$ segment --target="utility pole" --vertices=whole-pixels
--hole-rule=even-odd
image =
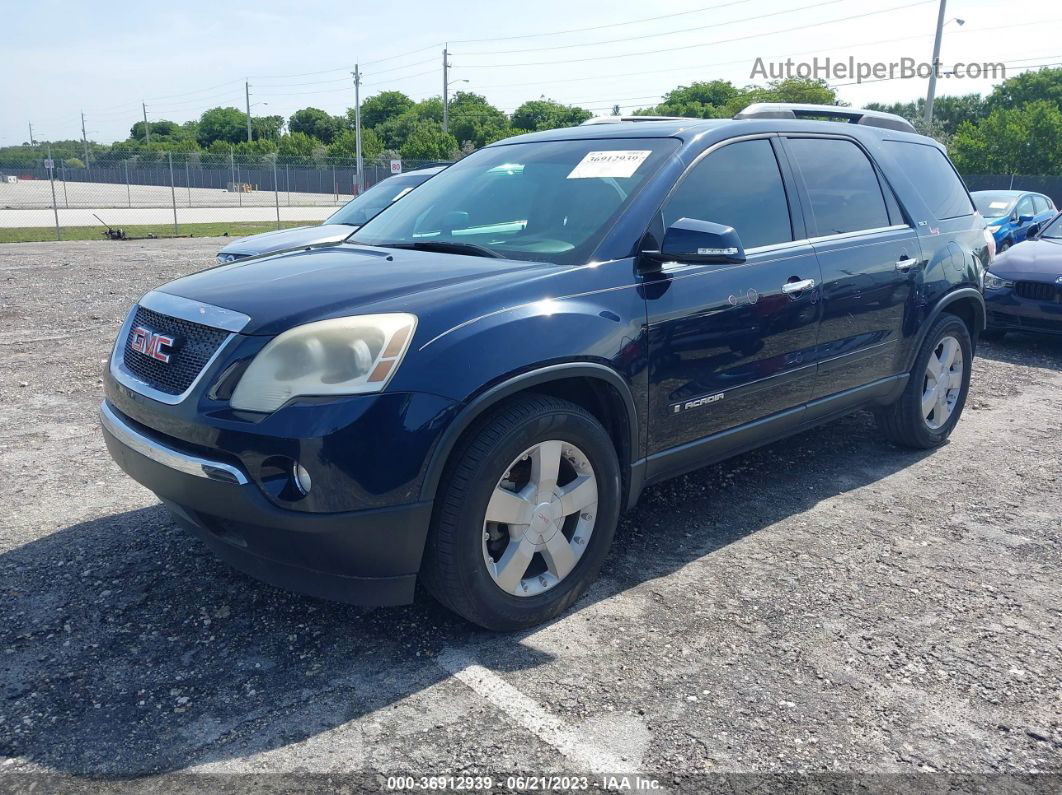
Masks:
[[[89,164],[89,146],[88,146],[84,112],[82,110],[81,115],[81,125],[85,158],[85,162],[86,168]]]
[[[945,19],[946,0],[940,0],[932,57],[932,68],[929,81],[924,117],[927,124],[932,123],[937,77],[937,72],[939,68],[939,62],[943,28]]]
[[[249,83],[245,81],[245,94],[247,118],[247,141],[252,142],[251,108],[249,100]]]
[[[145,142],[149,144],[150,142],[150,129],[147,117],[146,107],[146,103],[142,102],[143,116],[144,123],[145,127]]]
[[[356,64],[353,74],[355,93],[355,140],[356,148],[357,194],[360,196],[364,189],[362,150],[361,120],[360,111],[360,65]]]
[[[29,122],[29,144],[32,149],[34,143],[33,130],[32,126],[32,122]]]
[[[448,43],[444,45],[443,54],[443,120],[442,124],[444,132],[448,132],[448,85],[449,87],[448,72],[449,65],[448,58]]]

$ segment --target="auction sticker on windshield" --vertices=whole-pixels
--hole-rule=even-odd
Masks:
[[[638,168],[652,152],[648,150],[615,150],[611,151],[590,151],[584,157],[567,176],[568,179],[595,178],[627,178],[632,176]]]

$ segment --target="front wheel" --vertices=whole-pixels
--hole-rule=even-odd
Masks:
[[[968,330],[962,319],[950,314],[943,314],[931,327],[922,345],[903,393],[894,403],[876,411],[877,424],[887,438],[900,445],[918,449],[930,449],[944,443],[956,425],[963,409],[968,391],[972,366],[972,341]]]
[[[486,417],[453,455],[439,492],[422,570],[424,584],[439,601],[472,622],[491,630],[508,631],[534,626],[562,613],[581,595],[596,576],[610,546],[620,511],[620,469],[615,449],[607,432],[591,414],[569,401],[534,395],[517,399]]]

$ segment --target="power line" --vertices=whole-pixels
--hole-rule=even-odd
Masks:
[[[531,34],[524,34],[501,37],[493,37],[450,41],[457,44],[474,43],[489,41],[503,41],[533,38],[542,38],[573,33],[587,32],[628,25],[654,21],[699,13],[711,10],[716,10],[753,1],[751,0],[733,0],[733,1],[716,5],[656,16],[594,26]]]
[[[845,0],[822,0],[824,1],[807,5],[788,8],[784,10],[700,26],[620,38],[595,42],[558,45],[547,47],[523,48],[525,49],[461,52],[460,55],[485,55],[508,54],[597,46],[679,34],[684,34],[707,29],[714,29],[735,24],[760,20],[839,3]]]
[[[918,0],[914,2],[840,18],[765,32],[675,47],[634,52],[626,52],[612,55],[589,56],[584,58],[550,61],[492,64],[476,64],[462,65],[461,68],[469,69],[480,68],[503,68],[529,66],[545,66],[634,57],[644,55],[654,55],[714,45],[760,38],[780,34],[815,28],[905,9],[937,2],[937,0]]]

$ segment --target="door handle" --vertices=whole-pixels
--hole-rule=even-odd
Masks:
[[[781,286],[782,292],[786,294],[792,294],[797,293],[814,288],[816,283],[814,279],[803,279],[805,280],[787,282]]]
[[[900,259],[896,261],[895,266],[898,271],[905,272],[909,271],[916,263],[917,261],[904,255]]]

